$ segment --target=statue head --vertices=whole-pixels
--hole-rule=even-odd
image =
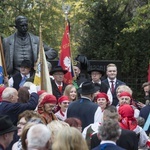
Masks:
[[[18,16],[15,20],[15,26],[17,29],[19,33],[19,34],[24,35],[27,33],[28,29],[28,19],[24,16]]]

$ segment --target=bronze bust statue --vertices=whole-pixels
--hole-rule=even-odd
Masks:
[[[34,64],[37,60],[39,51],[39,37],[34,35],[33,34],[28,32],[28,19],[24,16],[18,16],[15,21],[15,26],[17,30],[14,34],[10,35],[10,36],[3,39],[3,44],[5,60],[6,64],[6,68],[9,75],[13,75],[19,71],[19,69],[20,65],[23,60],[30,60],[32,61],[32,65],[34,68]],[[44,44],[44,49],[47,60],[48,61],[49,61],[57,57],[57,51]]]

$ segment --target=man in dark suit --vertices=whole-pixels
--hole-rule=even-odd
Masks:
[[[94,148],[93,150],[125,150],[125,149],[120,147],[116,145],[116,142],[119,137],[121,133],[121,128],[119,126],[118,121],[111,119],[107,119],[109,120],[104,120],[104,121],[100,127],[99,125],[98,134],[100,135],[101,141],[100,145]]]
[[[9,80],[9,87],[13,87],[17,90],[21,87],[23,86],[27,79],[31,78],[33,75],[34,74],[32,70],[32,65],[30,60],[23,60],[20,66],[20,72],[19,72],[12,76]]]
[[[104,71],[98,66],[92,67],[92,65],[88,71],[89,75],[90,74],[92,82],[96,85],[94,86],[99,86],[100,88],[100,90],[98,91],[106,93],[108,95],[110,103],[111,104],[113,99],[112,96],[110,88],[103,82],[102,81],[101,79],[104,75]]]
[[[107,86],[107,87],[111,89],[111,93],[113,98],[112,105],[117,106],[118,102],[118,97],[117,99],[116,91],[117,87],[121,85],[125,85],[125,83],[117,79],[117,66],[114,64],[108,64],[106,70],[107,79],[106,79],[101,82],[104,82]]]
[[[138,138],[135,132],[128,130],[121,129],[121,134],[119,138],[116,142],[117,145],[127,150],[138,150]],[[106,120],[110,119],[118,121],[118,116],[119,118],[116,107],[114,106],[110,106],[106,108],[103,113],[103,119]],[[101,140],[100,135],[99,133],[96,133],[91,136],[91,149],[94,148],[100,144]]]
[[[101,78],[104,74],[104,71],[98,67],[93,67],[95,68],[90,68],[88,71],[89,75],[90,74],[92,82],[95,83],[100,86],[100,92],[103,92],[107,94],[109,87],[103,82],[101,82]]]
[[[82,87],[78,89],[78,91],[81,95],[81,98],[75,101],[71,102],[68,108],[67,113],[67,118],[71,117],[75,117],[80,119],[82,122],[82,127],[83,129],[90,124],[96,122],[101,122],[102,116],[102,111],[100,107],[96,104],[91,101],[94,99],[94,93],[99,90],[99,87],[95,86],[94,85],[92,82],[87,81],[82,84]]]
[[[68,73],[67,72],[67,70],[62,70],[64,69],[60,66],[55,66],[50,72],[50,73],[54,78],[54,80],[51,80],[52,88],[53,95],[57,98],[57,101],[59,97],[60,98],[63,94],[64,90],[67,85],[67,84],[64,83],[64,74]]]

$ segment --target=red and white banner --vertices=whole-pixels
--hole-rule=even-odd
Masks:
[[[67,21],[64,33],[62,40],[60,54],[59,60],[59,64],[63,69],[69,71],[65,74],[64,78],[64,82],[68,84],[71,84],[73,79],[73,75],[72,60],[71,56],[70,43],[70,27],[68,22]]]

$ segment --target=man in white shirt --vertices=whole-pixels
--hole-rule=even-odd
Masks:
[[[108,86],[106,87],[110,88],[111,92],[113,98],[112,105],[116,106],[118,104],[118,100],[116,95],[116,91],[117,87],[121,85],[125,85],[125,83],[117,79],[117,67],[116,65],[111,63],[112,64],[108,64],[106,70],[107,79],[106,79],[101,82],[103,82]]]
[[[17,90],[21,87],[22,87],[24,83],[25,83],[27,79],[31,77],[33,74],[32,70],[31,72],[32,68],[32,65],[30,60],[23,60],[20,67],[20,72],[11,77],[8,81],[9,85],[9,87],[13,87]]]

